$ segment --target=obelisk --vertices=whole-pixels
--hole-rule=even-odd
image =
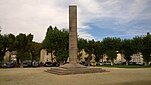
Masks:
[[[77,6],[75,5],[70,5],[69,8],[69,64],[77,64]]]
[[[77,63],[77,6],[75,5],[70,5],[69,8],[69,64],[66,64],[59,67],[70,68],[81,68],[86,67]]]

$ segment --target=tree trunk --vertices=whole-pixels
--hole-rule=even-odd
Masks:
[[[129,63],[128,65],[129,61],[126,61],[126,64],[128,67]]]
[[[104,65],[103,57],[104,57],[103,55],[102,60],[102,65]]]
[[[90,66],[90,62],[91,52],[88,57],[88,66]]]
[[[53,51],[51,51],[51,60],[53,64]]]
[[[114,60],[111,60],[111,66],[115,65],[114,64]]]
[[[21,60],[20,67],[21,68],[23,68],[23,62]]]
[[[148,66],[148,62],[146,60],[145,62],[145,66]]]

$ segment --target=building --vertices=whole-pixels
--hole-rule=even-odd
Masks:
[[[48,61],[51,62],[56,62],[56,56],[52,53],[47,52],[47,50],[46,49],[42,49],[40,52],[40,62],[44,63]]]
[[[143,56],[140,52],[136,54],[133,54],[131,57],[130,63],[131,62],[135,62],[137,64],[143,64]]]
[[[11,51],[6,51],[4,56],[3,59],[4,64],[5,63],[11,61],[12,61],[16,62],[17,60],[16,56],[17,57],[16,55],[18,53],[15,51],[9,52]]]

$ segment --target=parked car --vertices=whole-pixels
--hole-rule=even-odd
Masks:
[[[57,62],[52,62],[48,61],[46,62],[45,62],[44,66],[47,67],[57,67],[61,65]]]
[[[15,62],[11,61],[12,62],[7,62],[2,64],[2,67],[7,68],[14,68],[16,64]]]
[[[46,62],[45,62],[44,66],[47,67],[52,67],[53,65],[53,63],[48,61]]]
[[[58,62],[54,62],[53,61],[52,66],[57,67],[61,66],[60,65]]]
[[[26,60],[24,61],[23,62],[23,67],[31,67],[32,65],[32,61],[30,60]]]
[[[0,60],[0,68],[2,68],[2,62]]]
[[[33,61],[32,63],[32,67],[40,67],[40,63],[36,61]]]

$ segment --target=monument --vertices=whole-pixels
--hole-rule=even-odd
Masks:
[[[77,64],[77,7],[75,6],[69,6],[69,63],[72,64]]]
[[[86,67],[77,63],[77,6],[76,5],[72,5],[70,6],[69,7],[69,64],[65,64],[65,65],[59,67],[69,68],[67,67],[73,68]]]
[[[60,75],[73,74],[78,74],[89,73],[93,73],[104,72],[107,70],[103,70],[100,68],[90,68],[77,63],[77,6],[75,5],[70,5],[69,8],[69,63],[61,66],[60,67],[52,68],[45,71],[47,72]]]

